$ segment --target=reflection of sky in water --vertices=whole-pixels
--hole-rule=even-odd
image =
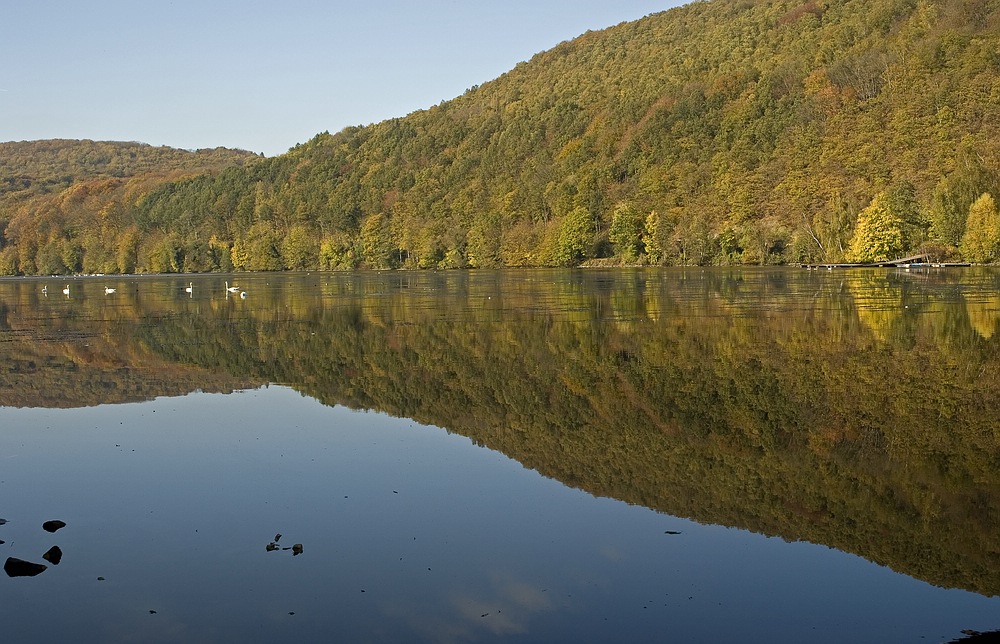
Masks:
[[[770,539],[723,527],[703,526],[564,487],[462,437],[405,420],[323,406],[282,386],[224,396],[199,394],[144,403],[70,410],[0,409],[0,516],[10,521],[0,528],[0,554],[36,561],[53,544],[63,548],[63,561],[34,579],[0,579],[5,641],[492,641],[822,641],[841,642],[946,641],[963,628],[986,630],[1000,626],[999,602],[963,592],[941,590],[822,546]],[[264,552],[277,532],[284,547],[301,542],[305,553]],[[62,519],[69,525],[55,535],[39,529],[47,519]]]

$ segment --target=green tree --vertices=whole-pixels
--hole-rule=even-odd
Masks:
[[[63,240],[59,239],[53,239],[40,247],[35,257],[35,261],[37,268],[39,274],[51,274],[49,275],[64,274],[69,272],[63,260]]]
[[[650,262],[654,264],[658,264],[665,258],[667,243],[664,228],[666,227],[660,215],[654,210],[649,213],[646,218],[643,227],[642,242]]]
[[[82,269],[83,249],[81,245],[74,240],[70,239],[63,239],[61,242],[61,250],[60,250],[62,262],[70,273],[79,273]]]
[[[964,234],[960,247],[962,254],[967,261],[978,263],[993,263],[1000,260],[1000,217],[994,200],[989,193],[984,193],[970,206]]]
[[[915,187],[908,181],[903,181],[887,194],[887,205],[890,211],[902,221],[901,229],[903,234],[903,246],[910,249],[918,248],[927,237],[932,224],[931,220],[918,206]]]
[[[249,270],[250,254],[249,242],[244,235],[239,235],[234,241],[230,252],[232,265],[235,270]]]
[[[17,275],[17,257],[16,248],[12,246],[8,246],[0,250],[0,275],[8,276]]]
[[[932,194],[929,215],[931,222],[930,234],[939,241],[952,246],[959,246],[963,235],[968,211],[959,206],[959,199],[955,194],[947,180],[942,179],[934,189]]]
[[[611,224],[607,236],[624,263],[633,263],[639,258],[642,249],[643,223],[642,217],[629,202],[621,202],[614,208]]]
[[[357,268],[358,264],[357,252],[350,236],[345,233],[336,233],[331,236],[323,239],[320,245],[319,256],[319,264],[321,269],[330,270],[351,270]]]
[[[148,253],[148,267],[150,271],[157,273],[173,273],[182,272],[184,268],[184,250],[178,238],[172,234],[158,236],[150,246]]]
[[[231,244],[224,240],[220,240],[216,235],[212,235],[209,240],[208,244],[212,263],[222,272],[231,272],[233,268],[231,248]]]
[[[578,264],[588,256],[593,237],[592,232],[592,218],[590,212],[582,206],[578,206],[564,217],[560,225],[554,260],[561,265],[570,266]]]
[[[903,222],[889,207],[885,194],[880,192],[859,215],[855,231],[850,244],[850,259],[859,262],[874,262],[885,261],[896,258],[904,249]]]
[[[371,268],[380,269],[390,268],[391,242],[388,228],[384,217],[381,213],[368,216],[363,222],[360,231],[360,242],[363,261]]]
[[[213,257],[210,246],[202,240],[196,238],[189,241],[183,245],[182,250],[184,259],[182,268],[186,272],[207,272],[220,269],[219,265],[213,261]]]
[[[312,230],[302,224],[292,225],[282,241],[281,246],[282,261],[285,268],[292,270],[305,270],[315,267],[318,263],[319,245]]]
[[[282,265],[279,246],[281,241],[281,237],[272,225],[265,221],[259,221],[250,228],[245,238],[247,258],[244,269],[254,271],[277,271],[282,269]]]
[[[82,272],[87,273],[108,273],[115,272],[117,268],[113,255],[112,238],[96,230],[92,230],[84,233],[82,241]]]
[[[500,216],[495,210],[485,214],[473,224],[467,235],[467,251],[469,265],[475,268],[489,268],[501,266],[501,248],[502,230]]]
[[[116,266],[119,272],[123,274],[128,274],[136,272],[138,261],[138,253],[140,234],[138,227],[133,225],[121,233],[118,238],[115,245],[115,254]]]

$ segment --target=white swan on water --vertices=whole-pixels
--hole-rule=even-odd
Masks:
[[[242,291],[240,294],[240,298],[242,299],[246,299],[247,297],[247,293],[246,291]]]
[[[227,292],[236,293],[239,289],[235,286],[230,287],[228,281],[225,282]]]
[[[67,284],[63,290],[62,289],[63,294],[69,296],[70,294],[70,286]]]
[[[189,282],[189,286],[185,287],[185,292],[193,295],[193,282]]]
[[[116,292],[116,289],[114,288],[105,287],[104,290],[105,294],[111,294]]]

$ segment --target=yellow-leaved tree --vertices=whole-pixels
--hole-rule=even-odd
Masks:
[[[993,263],[1000,260],[1000,216],[993,198],[989,193],[983,193],[970,207],[965,232],[962,238],[960,249],[964,258],[968,261],[976,263]]]
[[[850,243],[850,260],[857,262],[877,262],[895,259],[904,250],[903,221],[890,210],[885,193],[879,193],[865,209],[859,214],[855,231]]]

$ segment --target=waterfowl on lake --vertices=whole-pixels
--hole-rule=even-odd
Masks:
[[[105,294],[111,294],[116,292],[116,289],[114,288],[105,287],[104,290]]]
[[[43,287],[41,291],[43,294],[47,296],[47,291],[48,293],[47,286],[48,285],[44,286]]]
[[[68,283],[62,291],[64,295],[70,295],[70,285],[69,287]]]
[[[242,299],[246,299],[247,295],[247,293],[246,291],[242,291],[241,293],[240,291],[240,298]]]
[[[235,286],[230,287],[228,281],[225,282],[227,292],[236,293],[239,289]]]
[[[193,282],[189,282],[189,286],[185,287],[185,292],[188,293],[193,294]]]

